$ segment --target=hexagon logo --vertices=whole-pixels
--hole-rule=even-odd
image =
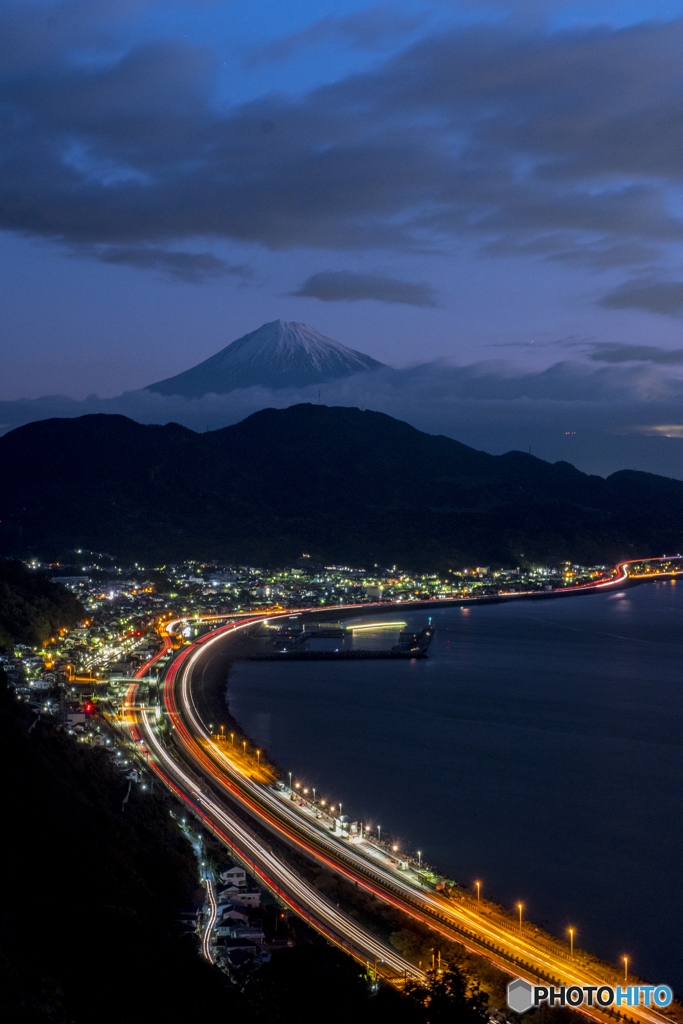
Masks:
[[[522,1014],[534,1006],[533,997],[533,987],[527,982],[519,978],[509,983],[507,991],[507,997],[508,1005],[514,1012]]]

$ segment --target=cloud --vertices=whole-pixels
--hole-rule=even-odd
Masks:
[[[539,258],[549,261],[563,262],[599,270],[607,270],[624,266],[641,266],[652,263],[659,257],[660,251],[656,246],[629,240],[616,240],[611,236],[590,240],[576,239],[566,232],[552,232],[526,238],[510,236],[498,238],[480,248],[480,255],[488,257],[509,258],[523,257],[528,258]]]
[[[683,365],[683,349],[668,350],[660,347],[643,345],[633,345],[614,343],[593,343],[588,354],[589,358],[596,361],[616,364],[620,363],[636,361],[648,362],[661,365]]]
[[[195,284],[200,284],[223,277],[232,276],[247,279],[254,275],[252,269],[243,265],[232,265],[210,252],[196,253],[148,247],[109,246],[105,247],[83,246],[75,249],[73,255],[77,256],[90,255],[105,263],[131,266],[140,269],[157,270],[173,279]]]
[[[653,279],[635,279],[626,282],[606,295],[600,300],[600,304],[609,308],[623,309],[628,308],[634,308],[656,313],[678,317],[683,315],[683,282],[673,281],[661,281]]]
[[[564,459],[587,471],[605,475],[621,468],[637,468],[683,479],[683,448],[672,425],[683,424],[683,379],[671,376],[671,369],[653,365],[589,365],[565,360],[539,372],[529,372],[500,359],[464,366],[439,361],[401,369],[388,367],[321,385],[321,400],[327,405],[354,406],[382,411],[428,432],[447,435],[473,447],[498,454],[516,448],[553,461]],[[237,422],[259,409],[318,401],[317,385],[308,388],[277,390],[256,387],[192,400],[143,390],[104,400],[93,396],[81,401],[55,396],[28,401],[0,402],[0,429],[55,416],[77,416],[89,413],[118,413],[146,423],[179,422],[201,432]]]
[[[564,249],[551,253],[547,258],[551,260],[567,262],[585,266],[599,270],[608,270],[619,267],[626,266],[644,265],[655,261],[659,255],[659,250],[654,246],[632,241],[608,241],[606,244],[602,242],[585,244],[569,245]]]
[[[637,432],[647,435],[683,439],[683,424],[660,424],[658,425],[652,425],[640,428]]]
[[[222,62],[216,50],[178,38],[136,45],[81,3],[64,5],[72,12],[52,42],[36,30],[33,5],[11,5],[11,16],[0,14],[0,39],[8,25],[20,45],[23,62],[18,70],[6,47],[4,149],[0,196],[0,228],[82,245],[163,247],[175,241],[211,238],[257,243],[272,249],[303,247],[343,251],[433,249],[472,240],[481,245],[517,246],[520,254],[602,267],[664,260],[670,246],[683,242],[683,223],[671,197],[683,182],[679,125],[683,116],[680,70],[683,19],[618,28],[585,27],[551,33],[510,20],[430,33],[365,70],[297,96],[269,95],[233,107],[217,101]],[[314,33],[346,33],[355,46],[371,45],[374,31],[370,14],[327,20]],[[654,309],[678,313],[671,283],[652,300]],[[612,309],[627,297],[618,292],[603,302]]]
[[[249,54],[245,62],[248,67],[254,68],[270,63],[288,60],[303,50],[332,44],[372,51],[380,49],[396,38],[412,33],[424,25],[428,17],[426,13],[399,15],[391,7],[379,6],[345,16],[329,16],[301,30],[287,34],[255,49]]]
[[[316,298],[326,302],[335,301],[348,301],[371,300],[394,304],[404,304],[422,307],[437,306],[434,289],[423,283],[409,282],[373,274],[356,273],[348,271],[323,271],[310,276],[296,291],[288,293],[295,296]]]

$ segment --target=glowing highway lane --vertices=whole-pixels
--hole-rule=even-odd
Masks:
[[[216,644],[228,641],[235,632],[252,626],[259,618],[232,624],[214,632],[182,651],[167,670],[164,699],[175,731],[174,739],[203,778],[209,779],[276,835],[302,852],[452,941],[460,942],[469,950],[485,957],[502,969],[536,984],[539,979],[558,985],[598,986],[614,981],[614,975],[600,970],[598,966],[572,960],[559,942],[556,946],[516,927],[511,922],[491,920],[477,910],[404,880],[399,873],[364,855],[358,847],[337,839],[311,821],[273,788],[256,782],[213,741],[195,708],[191,688],[193,670]],[[619,1018],[660,1024],[667,1018],[653,1008],[634,1007],[606,1014],[595,1008],[590,1015],[603,1020]]]
[[[127,693],[129,728],[138,749],[144,741],[148,765],[166,785],[225,846],[246,865],[252,874],[287,906],[332,942],[381,975],[392,981],[402,981],[406,979],[424,980],[425,974],[391,947],[384,944],[323,896],[282,861],[239,819],[226,808],[161,742],[154,729],[154,717],[144,708],[133,710],[138,684],[136,680]],[[166,648],[141,668],[137,677],[138,681],[167,652]],[[208,928],[202,944],[204,955],[211,960],[210,935]]]
[[[145,739],[155,771],[273,892],[331,940],[349,950],[358,960],[381,960],[398,977],[419,977],[423,973],[389,947],[385,946],[321,896],[278,857],[223,804],[223,796],[287,844],[334,871],[452,941],[458,942],[507,972],[530,981],[560,985],[597,986],[615,982],[615,973],[570,957],[562,944],[543,939],[499,916],[480,913],[476,906],[454,901],[405,878],[370,847],[339,840],[294,806],[278,788],[255,781],[211,736],[196,710],[192,694],[192,675],[200,660],[210,656],[217,644],[229,643],[233,635],[265,619],[292,617],[291,612],[261,613],[221,627],[181,650],[166,669],[163,698],[172,728],[173,743],[182,757],[182,762],[160,742],[146,709],[140,713],[141,736],[134,721],[130,726],[136,740]],[[658,1024],[670,1019],[655,1009],[642,1007],[581,1010],[601,1021],[628,1020]],[[589,589],[618,588],[628,582],[628,562],[617,566],[615,578],[568,589],[564,593]],[[396,604],[336,606],[336,613],[396,611]],[[135,685],[128,694],[131,707],[135,698]],[[140,671],[140,676],[152,666],[150,661]],[[673,561],[665,558],[638,561]]]

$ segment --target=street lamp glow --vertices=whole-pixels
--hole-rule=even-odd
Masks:
[[[519,910],[519,921],[520,931],[522,928],[522,918],[523,904],[518,902],[517,906]]]
[[[629,961],[627,956],[622,957],[624,964],[624,979],[626,985],[628,978],[628,965]]]
[[[570,942],[570,953],[572,960],[573,958],[573,950],[574,934],[574,930],[573,928],[569,928]]]
[[[480,901],[480,891],[481,885],[480,881],[475,881],[475,885],[477,889],[477,901],[479,907]]]

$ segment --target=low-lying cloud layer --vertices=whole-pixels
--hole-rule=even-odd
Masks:
[[[604,475],[622,468],[637,468],[683,479],[683,379],[669,377],[658,365],[596,366],[562,361],[541,372],[527,372],[500,360],[459,367],[441,361],[402,369],[386,368],[330,383],[320,388],[323,404],[361,407],[382,411],[430,433],[441,433],[495,454],[517,448],[554,462],[564,458],[582,469]],[[168,397],[143,390],[104,400],[93,396],[81,402],[53,396],[36,400],[0,403],[0,422],[5,430],[36,419],[92,413],[121,413],[141,422],[160,423],[175,421],[201,431],[234,423],[265,407],[285,407],[300,402],[317,402],[318,385],[301,389],[273,390],[253,388],[236,391],[226,396],[209,395],[197,400]]]
[[[647,362],[662,365],[683,365],[683,349],[667,350],[657,346],[633,345],[614,343],[592,343],[587,346],[589,358],[595,361],[608,363]]]

